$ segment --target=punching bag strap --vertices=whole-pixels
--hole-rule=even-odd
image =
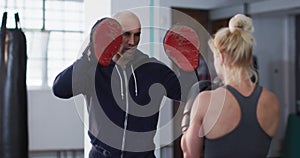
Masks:
[[[2,22],[1,31],[7,30],[6,29],[7,15],[7,12],[5,12],[3,13]]]
[[[18,28],[18,24],[20,20],[19,21],[19,17],[18,13],[15,13],[15,21],[16,29],[20,29]]]

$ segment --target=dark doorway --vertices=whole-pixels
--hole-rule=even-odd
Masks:
[[[207,29],[209,26],[208,15],[208,11],[204,10],[191,9],[183,8],[172,8],[172,24],[183,23],[189,23],[189,19],[190,21],[191,19],[195,20],[199,23],[205,28]],[[183,155],[180,144],[181,137],[180,137],[175,140],[173,146],[174,144],[173,152],[174,158],[183,158]],[[176,133],[177,131],[181,131],[180,126],[177,126],[181,124],[181,120],[175,120],[174,124],[173,128],[174,127],[173,131]],[[175,115],[179,107],[180,106],[175,104],[173,110],[173,114]],[[192,18],[188,19],[187,20],[186,16],[182,16],[182,14],[186,14],[188,16]],[[194,29],[197,29],[193,25]]]
[[[202,25],[205,29],[211,36],[219,29],[228,25],[229,18],[227,19],[223,19],[211,21],[209,18],[209,11],[207,10],[190,9],[186,8],[172,8],[172,24],[183,23],[189,23],[189,19],[183,18],[186,17],[179,14],[185,14],[192,18],[191,19],[195,20]],[[174,141],[174,145],[173,152],[175,158],[181,158],[183,157],[181,147],[180,145],[180,141],[181,137],[180,137]],[[175,120],[174,127],[174,132],[182,130],[177,128],[181,128],[177,125],[179,124],[180,125],[181,124],[181,120]],[[201,72],[198,72],[199,77],[200,81],[202,79],[211,79],[210,76],[209,75],[211,74],[207,74],[210,77],[204,77],[203,77]],[[178,105],[174,105],[173,112],[175,115],[178,109]],[[198,31],[200,30],[200,32],[197,33],[201,36],[203,35],[203,31],[201,34],[201,30],[201,29],[195,28],[197,32]],[[204,51],[209,48],[203,48]],[[206,42],[208,41],[203,41]]]

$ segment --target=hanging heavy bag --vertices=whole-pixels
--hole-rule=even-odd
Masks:
[[[0,133],[3,133],[3,107],[4,103],[3,99],[4,95],[4,88],[6,76],[6,71],[5,54],[5,39],[6,33],[5,29],[6,23],[7,13],[4,13],[3,16],[1,29],[0,36],[0,115],[1,119],[0,124]],[[1,134],[0,139],[0,155],[3,155],[3,139]]]
[[[3,124],[2,127],[1,138],[2,152],[1,158],[28,158],[28,138],[27,103],[26,73],[27,58],[26,51],[26,40],[24,32],[18,27],[19,17],[17,12],[15,16],[16,29],[7,29],[5,25],[6,21],[2,22],[2,29],[5,33],[6,38],[6,42],[4,49],[4,53],[6,57],[4,61],[4,65],[6,65],[6,74],[4,84],[0,86],[4,88],[3,95],[2,116],[1,120]],[[5,20],[7,15],[5,12],[3,15]]]

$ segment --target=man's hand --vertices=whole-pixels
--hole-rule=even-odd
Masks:
[[[111,61],[113,57],[119,50],[121,46],[122,42],[122,28],[120,24],[114,19],[110,18],[104,18],[102,19],[97,21],[93,27],[90,34],[90,39],[89,50],[87,53],[89,60],[94,60],[91,58],[95,57],[100,65],[104,66],[108,66]]]
[[[164,38],[163,44],[164,46],[165,51],[168,57],[181,69],[185,71],[192,71],[196,70],[199,64],[199,55],[200,41],[198,36],[196,32],[190,27],[183,25],[173,25],[167,32]]]

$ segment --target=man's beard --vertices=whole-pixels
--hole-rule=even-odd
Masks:
[[[115,62],[119,65],[125,65],[133,59],[135,54],[136,54],[136,50],[137,48],[135,47],[133,48],[132,48],[128,50],[125,52],[123,53],[125,54],[119,54],[118,52],[119,57],[120,56],[118,60]]]

